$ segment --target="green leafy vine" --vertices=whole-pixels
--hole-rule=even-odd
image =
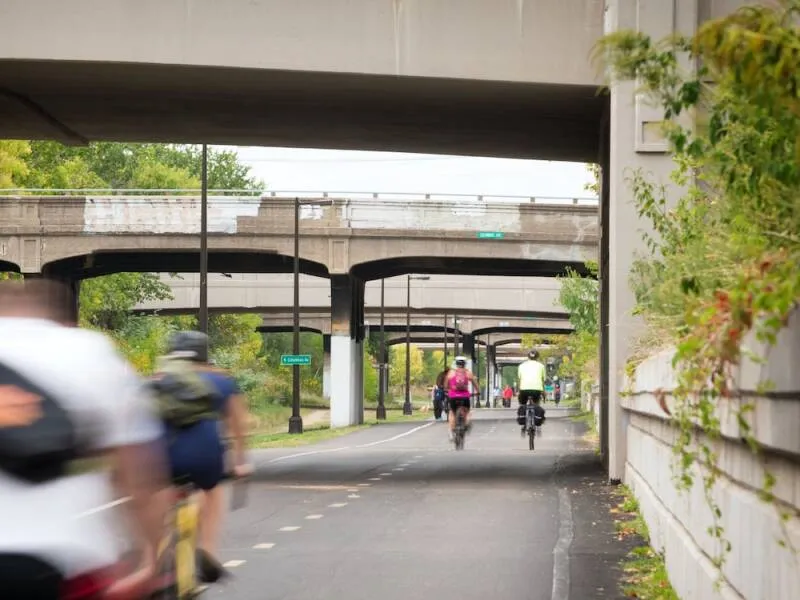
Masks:
[[[636,259],[630,276],[639,314],[644,316],[653,337],[674,339],[676,350],[673,361],[677,376],[673,408],[668,408],[662,394],[659,403],[677,425],[676,458],[676,484],[682,491],[692,488],[698,475],[713,519],[707,532],[718,542],[713,562],[720,568],[731,548],[722,526],[722,511],[713,493],[722,473],[718,465],[717,443],[722,434],[719,409],[724,402],[734,412],[741,436],[764,468],[761,498],[780,510],[782,525],[798,511],[784,507],[773,494],[776,481],[749,420],[755,404],[735,388],[735,371],[747,354],[746,340],[754,338],[770,347],[800,301],[800,105],[800,0],[784,0],[777,8],[746,7],[722,19],[705,23],[692,38],[676,36],[656,42],[641,33],[626,31],[607,35],[598,46],[598,54],[615,80],[637,80],[643,94],[665,111],[664,129],[676,165],[671,179],[684,192],[677,202],[668,201],[666,190],[652,182],[642,170],[628,174],[639,215],[652,226],[653,233],[642,235],[647,252]]]

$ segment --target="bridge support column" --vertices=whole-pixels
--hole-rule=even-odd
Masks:
[[[327,334],[323,334],[323,360],[322,387],[323,397],[326,399],[330,399],[331,393],[331,335]]]
[[[636,301],[627,281],[636,252],[647,250],[638,232],[644,230],[652,234],[649,224],[641,221],[634,204],[632,191],[626,179],[631,169],[641,169],[655,184],[667,184],[669,195],[676,194],[674,186],[670,188],[670,174],[674,167],[666,140],[659,137],[659,123],[664,120],[663,112],[650,106],[643,97],[637,101],[634,81],[612,84],[610,97],[609,144],[607,167],[608,182],[603,181],[601,218],[602,232],[601,258],[603,258],[603,245],[607,244],[608,260],[603,274],[609,281],[601,283],[601,295],[608,305],[601,313],[601,321],[607,328],[607,339],[602,340],[601,347],[608,350],[601,354],[601,364],[607,368],[607,398],[601,398],[601,407],[607,405],[607,416],[601,414],[601,419],[607,419],[608,477],[613,482],[624,480],[627,457],[627,432],[629,416],[619,403],[625,384],[625,368],[630,352],[632,340],[641,332],[642,320],[631,313]],[[657,41],[676,32],[688,35],[694,34],[698,20],[698,0],[678,0],[674,2],[631,2],[620,0],[608,0],[605,32],[627,29],[637,30],[650,35]]]
[[[341,427],[363,423],[363,326],[364,282],[347,275],[333,275],[331,279],[331,327],[330,350],[331,362],[330,413],[331,427]]]

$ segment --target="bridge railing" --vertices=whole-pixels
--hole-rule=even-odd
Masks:
[[[278,198],[292,199],[296,197],[303,198],[347,198],[355,200],[364,200],[371,199],[389,201],[424,201],[493,203],[563,205],[597,206],[599,202],[597,197],[530,196],[518,195],[474,194],[437,193],[427,192],[370,192],[346,190],[260,190],[235,189],[208,189],[208,195],[217,197]],[[162,189],[141,189],[83,188],[79,189],[53,188],[0,188],[0,195],[43,196],[147,196],[201,197],[201,190],[196,188]]]
[[[543,222],[550,236],[586,237],[597,234],[597,207],[589,205],[533,203],[508,196],[502,201],[485,197],[449,195],[446,201],[429,194],[425,199],[402,193],[395,198],[369,196],[358,198],[326,195],[303,195],[300,217],[306,232],[324,229],[362,229],[485,232],[486,237],[504,237],[542,229]],[[12,190],[0,190],[0,217],[8,230],[17,233],[29,232],[106,234],[111,233],[146,234],[199,234],[200,212],[199,197],[193,193],[173,196],[158,194],[159,190],[133,190],[133,194],[97,195],[91,190],[47,190],[48,194],[39,196],[11,195]],[[208,199],[208,222],[210,233],[259,235],[292,231],[294,219],[293,197],[270,195],[224,196],[210,195]]]

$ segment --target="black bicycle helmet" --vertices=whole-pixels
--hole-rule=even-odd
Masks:
[[[530,360],[537,360],[539,356],[539,354],[537,350],[534,349],[530,351],[529,350],[528,357]]]
[[[169,354],[179,355],[196,362],[208,362],[208,336],[202,332],[196,331],[181,331],[173,334],[170,339],[168,349]]]

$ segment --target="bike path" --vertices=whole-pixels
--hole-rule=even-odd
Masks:
[[[241,599],[396,599],[434,595],[440,600],[471,598],[553,600],[621,597],[617,591],[617,563],[627,549],[616,538],[607,508],[611,502],[593,449],[581,439],[582,425],[550,416],[535,451],[529,451],[510,410],[478,413],[464,451],[457,452],[447,440],[445,423],[394,424],[373,428],[304,449],[293,449],[296,456],[275,462],[260,455],[256,479],[250,484],[248,506],[228,515],[221,555],[235,576],[230,583],[211,587],[203,597]],[[325,451],[299,456],[299,451]]]

